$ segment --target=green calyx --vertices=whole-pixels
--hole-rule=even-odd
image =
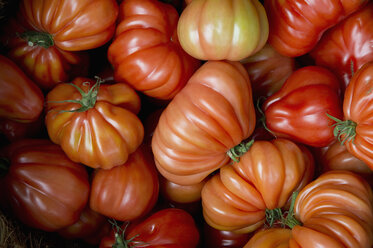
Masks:
[[[54,45],[54,43],[53,36],[50,34],[45,32],[31,31],[27,31],[20,34],[19,35],[20,38],[27,41],[29,46],[39,46],[44,48],[47,49],[52,46]]]
[[[254,140],[252,140],[246,143],[241,143],[238,145],[230,149],[227,153],[227,154],[233,161],[238,163],[239,162],[239,158],[247,152],[253,144],[254,142]]]
[[[125,225],[123,229],[117,224],[115,220],[109,220],[110,223],[115,231],[115,243],[111,246],[114,248],[129,248],[142,247],[147,245],[146,243],[139,241],[135,241],[135,238],[139,237],[136,235],[133,237],[127,240],[126,240],[125,236],[125,232],[129,224],[129,221],[125,222]]]
[[[354,141],[356,134],[356,129],[357,123],[351,120],[347,120],[343,121],[330,115],[327,112],[326,114],[328,117],[336,122],[331,126],[334,126],[333,134],[338,140],[341,144],[343,144],[347,141],[348,142],[354,142]]]
[[[296,198],[298,194],[298,192],[297,191],[292,193],[292,195],[290,207],[288,211],[282,212],[281,208],[271,209],[266,209],[265,213],[266,215],[266,226],[271,227],[276,223],[280,224],[283,227],[287,227],[291,229],[296,226],[298,225],[302,225],[302,223],[295,218],[294,211],[294,206]]]

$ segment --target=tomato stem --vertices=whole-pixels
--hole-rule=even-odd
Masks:
[[[264,128],[266,130],[276,138],[277,138],[276,134],[271,130],[267,127],[266,122],[266,118],[265,114],[262,109],[261,106],[261,102],[265,100],[265,98],[266,97],[262,96],[258,98],[256,103],[256,107],[260,115],[259,122]]]
[[[239,158],[247,152],[253,144],[254,142],[254,140],[252,140],[246,143],[241,143],[234,147],[230,149],[227,153],[227,154],[233,161],[238,163],[239,162]]]
[[[338,140],[342,145],[347,141],[348,142],[354,142],[354,141],[356,134],[356,129],[357,123],[351,120],[347,120],[343,121],[326,113],[327,116],[331,119],[336,122],[331,126],[334,126],[333,134]]]
[[[36,45],[44,48],[47,49],[52,46],[54,45],[53,36],[50,34],[45,32],[31,31],[27,31],[20,34],[19,35],[20,38],[27,41],[29,46],[34,46]]]
[[[127,248],[144,247],[148,246],[147,244],[141,241],[135,241],[135,237],[136,238],[140,235],[136,235],[127,240],[126,240],[125,236],[125,232],[129,224],[129,222],[127,221],[125,222],[125,226],[126,227],[122,228],[117,224],[115,220],[110,221],[109,219],[109,221],[112,225],[113,229],[115,229],[114,238],[115,236],[115,243],[111,246],[114,248]]]

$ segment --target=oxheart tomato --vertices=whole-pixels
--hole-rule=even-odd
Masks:
[[[256,121],[249,76],[240,62],[216,61],[208,61],[195,72],[186,85],[167,106],[161,115],[152,138],[152,148],[158,170],[163,176],[172,182],[182,185],[189,185],[199,183],[211,173],[229,162],[230,158],[227,154],[229,150],[251,135],[255,126]]]
[[[271,141],[254,141],[248,149],[240,158],[239,162],[232,165],[226,165],[206,183],[202,190],[202,199],[203,213],[205,221],[215,229],[240,232],[250,232],[255,230],[262,226],[266,220],[271,223],[270,215],[282,208],[286,208],[293,191],[299,190],[309,183],[313,177],[314,173],[314,161],[312,155],[308,149],[289,140],[283,139],[275,139]]]
[[[259,51],[266,43],[268,36],[268,20],[263,5],[257,0],[238,0],[234,1],[228,0],[197,0],[189,3],[181,13],[177,28],[177,32],[180,43],[184,50],[192,56],[201,60],[225,60],[238,61],[247,57]]]
[[[334,139],[332,121],[327,114],[340,118],[342,114],[341,83],[333,73],[323,67],[315,66],[305,66],[293,72],[283,85],[280,90],[265,100],[262,107],[265,117],[265,123],[267,127],[272,133],[278,137],[284,137],[310,146],[321,147],[329,145]]]
[[[343,120],[340,118],[333,118],[336,122],[334,131],[339,141],[346,146],[347,150],[353,155],[364,162],[373,170],[373,141],[372,136],[373,118],[372,120],[373,113],[371,107],[373,103],[373,62],[368,62],[355,73],[346,89],[343,104],[343,112],[344,116]]]
[[[269,33],[268,42],[280,53],[286,56],[293,57],[304,55],[310,51],[317,43],[326,30],[334,26],[349,15],[361,8],[370,1],[368,0],[351,0],[347,1],[339,0],[329,0],[325,1],[315,0],[308,1],[288,0],[265,0],[264,5],[268,16],[269,26]]]
[[[6,209],[10,209],[11,213],[15,215],[20,221],[32,227],[46,231],[55,231],[65,227],[71,225],[77,221],[88,200],[90,187],[87,172],[85,166],[72,162],[65,154],[58,145],[54,144],[49,140],[43,139],[25,139],[14,142],[2,150],[1,157],[6,158],[10,161],[10,166],[2,184],[2,191],[5,191],[5,199]]]
[[[95,171],[92,181],[90,197],[90,207],[91,209],[108,217],[123,221],[133,220],[144,216],[152,209],[158,198],[159,186],[158,175],[149,149],[144,146],[140,146],[135,152],[131,154],[128,160],[123,164],[107,170],[101,169]]]
[[[311,57],[315,60],[316,65],[324,66],[335,72],[344,83],[344,90],[350,81],[353,74],[366,63],[373,60],[373,34],[372,30],[373,20],[373,4],[371,1],[367,6],[354,13],[334,27],[328,30],[310,53]]]
[[[37,120],[41,114],[44,107],[44,97],[42,92],[38,86],[29,78],[25,74],[13,61],[0,54],[0,118],[6,119],[18,122],[29,123]]]
[[[194,248],[198,245],[200,234],[193,217],[185,211],[177,208],[168,208],[166,209],[160,210],[151,215],[144,220],[131,223],[126,228],[127,222],[122,226],[121,230],[114,231],[111,236],[104,237],[101,241],[100,248],[119,247],[126,247],[124,244],[130,245],[128,247],[139,247],[160,248]],[[117,233],[117,237],[113,237],[115,232]]]
[[[129,86],[123,83],[105,84],[101,84],[100,78],[96,81],[88,78],[79,77],[74,79],[72,83],[62,83],[57,85],[48,93],[46,98],[47,104],[47,113],[45,119],[47,130],[50,138],[54,143],[59,144],[70,159],[94,168],[102,168],[109,169],[115,166],[121,165],[127,161],[129,154],[133,153],[143,141],[144,129],[140,119],[135,115],[139,112],[140,106],[140,99],[136,92]]]
[[[119,23],[116,29],[116,36],[108,50],[108,59],[114,68],[114,77],[117,82],[126,82],[136,89],[151,97],[167,100],[173,98],[184,86],[189,78],[200,65],[200,61],[191,57],[181,47],[177,38],[176,29],[179,18],[179,16],[175,8],[171,5],[163,3],[157,0],[125,0],[120,6],[120,14]]]
[[[331,171],[322,175],[301,190],[295,202],[294,208],[295,218],[301,221],[302,225],[291,226],[292,229],[278,228],[262,230],[255,234],[243,248],[254,248],[258,247],[265,248],[287,247],[294,248],[322,247],[335,248],[341,248],[345,247],[354,248],[370,248],[373,244],[373,196],[372,191],[366,181],[352,172],[344,171]]]

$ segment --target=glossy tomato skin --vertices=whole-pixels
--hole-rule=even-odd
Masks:
[[[346,89],[343,105],[344,120],[348,120],[353,121],[357,126],[354,128],[355,136],[352,140],[347,140],[344,144],[350,153],[364,162],[373,170],[373,145],[371,137],[372,121],[370,117],[373,114],[370,107],[373,102],[372,86],[373,62],[368,62],[355,73]]]
[[[41,114],[43,109],[44,99],[43,93],[37,85],[12,61],[8,58],[0,54],[0,118],[8,119],[13,121],[25,123],[29,123],[37,120]]]
[[[289,200],[293,191],[299,190],[305,186],[313,178],[314,172],[314,163],[312,155],[308,149],[289,140],[285,139],[275,139],[270,141],[255,141],[248,151],[241,157],[239,162],[232,165],[226,165],[206,183],[202,191],[202,202],[204,219],[210,225],[216,229],[246,233],[251,232],[261,227],[265,221],[265,209],[288,208]]]
[[[152,156],[145,146],[140,146],[135,152],[131,154],[127,162],[108,170],[100,169],[95,172],[92,181],[90,197],[90,206],[92,210],[114,219],[122,221],[127,221],[136,219],[144,216],[153,208],[157,200],[159,191],[159,183],[156,170]]]
[[[290,57],[284,56],[278,53],[272,46],[267,43],[261,50],[245,59],[241,61],[248,72],[251,82],[253,94],[254,102],[261,97],[268,97],[278,91],[289,76],[295,71],[296,67],[295,59]]]
[[[344,82],[343,89],[345,89],[349,83],[353,74],[366,63],[373,60],[373,49],[372,45],[373,41],[373,33],[371,28],[373,24],[373,4],[371,1],[368,5],[354,13],[334,27],[327,31],[318,43],[310,53],[315,61],[316,65],[324,66],[332,70]]]
[[[59,146],[54,144],[48,140],[32,139],[34,140],[21,140],[13,143],[2,150],[2,156],[8,158],[11,164],[9,170],[4,179],[3,189],[6,193],[6,201],[12,212],[19,220],[29,226],[46,231],[55,231],[70,225],[78,220],[81,212],[87,204],[89,193],[89,187],[88,174],[84,166],[73,162],[66,156]]]
[[[192,56],[201,60],[224,60],[239,61],[259,51],[266,43],[268,36],[268,22],[266,13],[262,4],[257,0],[240,0],[236,1],[224,0],[199,0],[197,1],[191,1],[184,9],[180,17],[177,29],[178,36],[183,49]]]
[[[123,83],[105,84],[100,85],[98,89],[97,99],[93,107],[81,112],[61,112],[81,108],[80,104],[68,102],[63,103],[55,101],[74,100],[81,100],[82,97],[78,90],[69,83],[64,83],[58,85],[47,94],[47,111],[45,122],[49,136],[53,142],[60,145],[69,158],[76,162],[79,162],[91,167],[108,169],[125,163],[128,158],[129,154],[133,153],[143,141],[144,129],[140,119],[135,115],[139,112],[140,106],[140,99],[136,92],[129,86]],[[74,79],[72,84],[80,88],[86,93],[97,83],[91,79],[79,77]]]
[[[320,39],[323,33],[328,29],[334,26],[349,15],[365,5],[370,0],[359,0],[343,1],[339,0],[323,1],[316,0],[300,2],[296,0],[289,0],[285,1],[279,0],[265,0],[264,5],[268,16],[269,26],[269,35],[268,42],[280,53],[286,56],[293,57],[301,56],[309,52],[317,43]]]
[[[182,185],[189,185],[199,183],[211,173],[229,162],[228,151],[243,140],[252,134],[255,124],[255,112],[252,100],[252,95],[249,77],[243,66],[239,62],[217,61],[208,61],[198,69],[185,86],[167,106],[161,115],[152,139],[152,148],[158,170],[163,176],[172,182]]]
[[[321,147],[329,145],[334,139],[332,121],[327,114],[341,119],[342,111],[341,89],[340,82],[334,74],[325,68],[317,66],[307,66],[294,71],[286,81],[280,90],[265,100],[262,107],[265,117],[266,126],[278,137],[284,137],[310,146]]]
[[[126,82],[136,89],[151,97],[165,100],[172,99],[184,86],[189,78],[200,65],[200,61],[191,57],[180,46],[176,33],[176,27],[179,17],[177,12],[174,7],[157,0],[125,0],[120,6],[120,14],[119,23],[116,29],[116,36],[108,50],[108,59],[114,68],[114,77],[117,82]]]
[[[140,221],[131,223],[128,227],[124,237],[128,240],[136,235],[135,241],[141,242],[146,244],[146,247],[155,248],[194,248],[198,246],[200,234],[193,217],[185,211],[177,208],[165,208],[167,209],[160,210],[154,213],[145,219]],[[100,248],[110,248],[114,243],[114,233],[113,235],[103,238],[100,244]],[[123,224],[122,228],[124,228]]]

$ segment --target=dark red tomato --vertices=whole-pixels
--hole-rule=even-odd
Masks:
[[[194,248],[198,245],[200,236],[199,231],[192,216],[190,214],[183,210],[175,208],[168,208],[156,212],[144,220],[132,223],[126,228],[127,223],[124,224],[118,234],[117,241],[125,243],[125,242],[132,247],[166,248]],[[101,241],[100,248],[123,247],[127,246],[116,246],[115,244],[114,231],[110,236],[104,237]],[[122,234],[123,229],[127,229]]]
[[[155,204],[158,197],[159,185],[157,174],[153,158],[148,148],[142,145],[130,156],[126,163],[107,170],[101,169],[97,170],[94,174],[91,187],[90,202],[91,209],[106,216],[122,221],[133,220],[142,217],[150,211]]]
[[[267,98],[262,107],[265,115],[265,122],[267,127],[276,136],[290,139],[297,142],[316,147],[322,147],[331,143],[334,139],[332,121],[327,114],[341,119],[342,113],[342,101],[340,95],[340,83],[336,76],[328,70],[322,67],[314,66],[307,66],[296,70],[286,81],[280,90],[268,98]]]
[[[370,0],[330,0],[326,1],[316,0],[301,1],[297,0],[264,0],[270,28],[268,41],[277,51],[284,55],[292,57],[303,55],[310,51],[320,39],[322,35],[326,30],[340,22],[340,21],[366,4]]]
[[[193,58],[184,51],[179,43],[176,30],[179,17],[177,12],[173,6],[161,2],[157,0],[126,0],[121,3],[119,23],[116,30],[116,36],[108,50],[108,59],[113,66],[115,71],[115,80],[119,82],[126,82],[136,89],[151,97],[159,99],[172,99],[184,86],[190,77],[200,65],[200,61]]]
[[[373,34],[372,30],[373,22],[373,1],[371,3],[353,14],[333,28],[327,31],[315,47],[310,53],[314,59],[316,64],[331,69],[344,83],[344,89],[348,85],[354,72],[355,72],[366,63],[373,60]]]
[[[40,118],[33,122],[27,123],[22,123],[14,121],[7,119],[0,119],[0,134],[1,134],[5,137],[8,142],[12,142],[20,139],[27,138],[36,138],[41,136],[43,131],[44,127],[42,116],[40,116]]]
[[[25,224],[35,228],[47,231],[55,231],[70,225],[76,222],[87,203],[89,194],[89,188],[88,173],[83,165],[72,162],[59,147],[48,140],[22,140],[15,142],[8,146],[3,150],[1,155],[10,161],[10,166],[2,185],[2,191],[6,191],[6,203],[16,217]]]

